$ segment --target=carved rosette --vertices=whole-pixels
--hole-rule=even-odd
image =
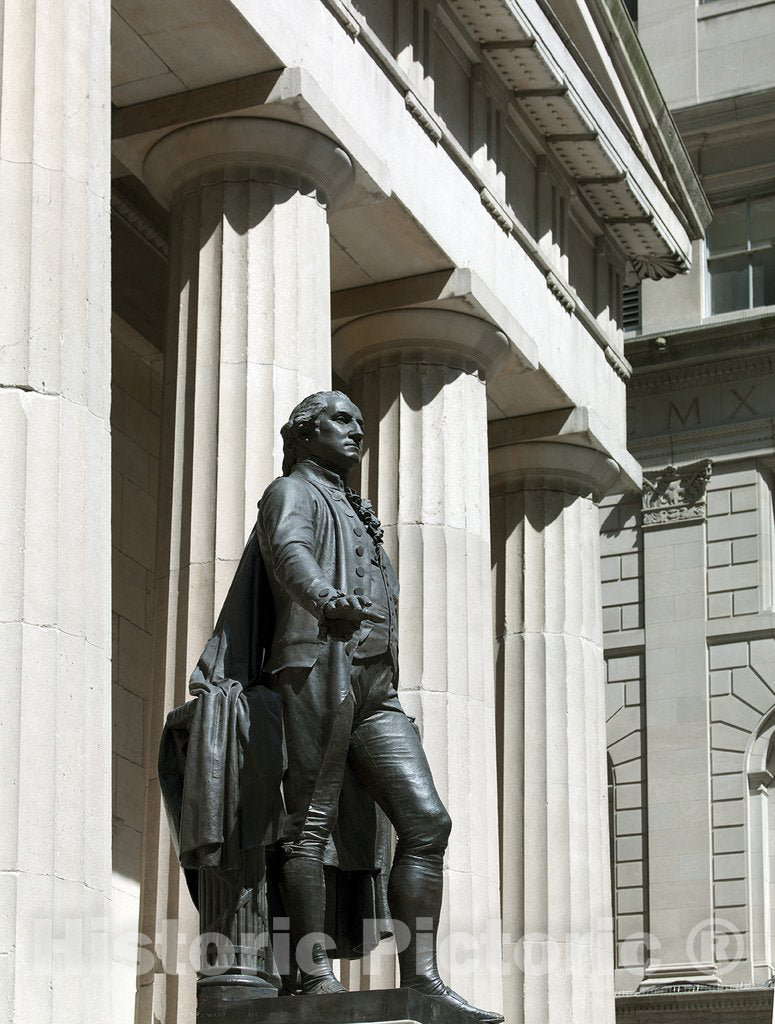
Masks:
[[[686,521],[703,521],[706,516],[706,491],[712,470],[712,460],[705,459],[680,467],[670,465],[660,472],[644,475],[644,483],[642,510],[642,524],[644,528],[664,526]]]

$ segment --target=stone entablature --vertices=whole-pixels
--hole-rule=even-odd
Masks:
[[[706,511],[705,494],[712,470],[712,460],[705,459],[679,468],[670,464],[661,472],[644,477],[642,520],[643,528],[671,525],[685,520],[704,520]]]
[[[771,1024],[773,1008],[773,989],[761,987],[737,989],[702,988],[698,986],[692,991],[681,991],[677,989],[653,995],[618,996],[616,1002],[616,1019],[618,1024],[631,1021],[635,1024],[695,1024],[698,1020],[708,1024]]]
[[[775,390],[770,386],[775,367],[775,315],[745,316],[675,331],[665,337],[645,336],[627,345],[627,356],[634,369],[628,388],[631,405],[628,445],[635,455],[649,466],[658,465],[665,456],[675,461],[695,459],[709,453],[729,457],[733,451],[745,453],[770,449],[775,419]]]

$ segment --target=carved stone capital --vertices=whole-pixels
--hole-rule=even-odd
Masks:
[[[670,465],[660,472],[644,474],[643,483],[642,524],[644,528],[666,526],[685,521],[704,521],[706,514],[706,491],[712,470],[712,460],[705,459],[680,467]]]
[[[333,339],[333,363],[337,373],[347,381],[356,369],[365,370],[373,362],[383,366],[392,359],[397,361],[451,365],[457,366],[468,372],[478,372],[486,376],[505,358],[512,345],[505,334],[489,322],[477,317],[451,310],[435,308],[412,308],[387,311],[366,316],[350,321],[335,332]]]
[[[552,441],[537,441],[504,445],[490,449],[489,460],[491,492],[497,494],[526,490],[557,490],[599,500],[611,491],[620,477],[620,467],[615,461],[599,450],[579,445]]]
[[[147,187],[159,202],[168,207],[189,188],[199,188],[203,181],[254,180],[316,195],[322,204],[332,208],[346,196],[352,185],[354,174],[352,163],[347,153],[331,139],[306,127],[275,119],[247,117],[234,117],[209,120],[187,125],[165,136],[152,147],[144,161],[143,174]]]

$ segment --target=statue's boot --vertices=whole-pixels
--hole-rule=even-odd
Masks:
[[[285,860],[282,870],[282,898],[289,918],[291,939],[295,947],[301,982],[301,993],[314,995],[347,992],[335,976],[323,942],[325,910],[325,885],[323,865],[319,860],[303,856],[291,856]],[[321,941],[316,940],[315,936],[321,936]]]
[[[401,856],[398,850],[398,855],[390,875],[388,898],[391,914],[395,919],[406,924],[410,933],[410,942],[399,955],[401,986],[415,989],[443,1004],[468,1015],[474,1020],[494,1024],[504,1021],[503,1014],[475,1007],[445,984],[439,975],[437,961],[437,938],[443,891],[443,857],[439,854],[409,854]]]

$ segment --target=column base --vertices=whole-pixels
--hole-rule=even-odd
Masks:
[[[230,1014],[231,1010],[268,998],[276,998],[278,993],[278,983],[268,975],[244,972],[233,972],[197,978],[197,1020],[214,1021],[231,1020]]]
[[[762,988],[705,990],[619,996],[616,1000],[616,1024],[771,1024],[773,1017],[773,988]]]
[[[693,962],[684,964],[678,963],[650,966],[646,968],[643,979],[638,986],[638,993],[647,993],[651,990],[667,987],[684,986],[688,987],[693,986],[720,987],[721,983],[717,973],[715,963],[697,963]]]
[[[467,1014],[447,1008],[434,1000],[411,989],[402,988],[317,996],[284,996],[269,1000],[243,1000],[215,1007],[203,1004],[200,996],[196,1024],[369,1024],[373,1022],[409,1024],[471,1024],[471,1019]]]

